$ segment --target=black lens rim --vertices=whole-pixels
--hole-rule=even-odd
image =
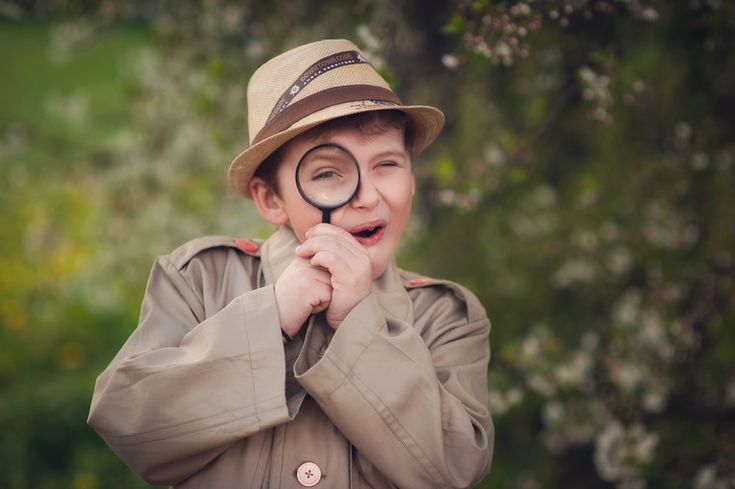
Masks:
[[[337,209],[346,205],[355,197],[359,190],[361,181],[361,174],[358,160],[351,151],[339,144],[335,143],[324,143],[311,148],[302,155],[297,165],[295,175],[295,180],[297,188],[301,196],[307,203],[320,210],[324,213],[330,211]],[[319,205],[309,198],[302,187],[299,176],[302,164],[308,155],[315,151],[325,147],[335,147],[343,151],[348,154],[354,163],[357,171],[357,181],[354,190],[347,199],[337,204],[329,205]]]

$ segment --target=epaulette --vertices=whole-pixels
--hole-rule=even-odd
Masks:
[[[468,320],[478,319],[485,316],[484,308],[476,297],[471,291],[459,284],[448,280],[432,278],[399,269],[399,273],[405,289],[409,291],[417,289],[432,287],[443,287],[450,290],[456,298],[463,302],[467,308]]]
[[[193,239],[174,250],[168,257],[177,269],[184,268],[193,257],[206,250],[220,247],[233,248],[248,255],[256,257],[260,256],[260,249],[262,245],[262,240],[258,240],[245,238],[238,238],[217,235],[219,236],[206,236]]]
[[[399,275],[404,286],[408,290],[423,287],[442,284],[446,281],[419,275],[414,273],[399,269]]]

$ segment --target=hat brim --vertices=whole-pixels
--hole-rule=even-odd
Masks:
[[[422,152],[440,133],[445,121],[444,115],[439,109],[429,106],[408,106],[386,103],[377,103],[373,101],[354,101],[327,107],[301,119],[286,130],[280,132],[249,147],[238,155],[231,163],[228,173],[228,178],[230,185],[239,195],[251,199],[249,188],[249,183],[257,168],[264,160],[281,146],[298,135],[320,124],[337,118],[365,112],[383,110],[399,110],[407,114],[411,120],[413,155],[415,156]]]

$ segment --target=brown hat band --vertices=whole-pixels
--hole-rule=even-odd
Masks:
[[[346,65],[367,63],[367,61],[361,54],[353,50],[336,53],[320,59],[313,64],[302,73],[281,96],[268,117],[266,124],[273,119],[288,106],[295,97],[310,83],[316,78],[332,70]]]
[[[400,98],[393,92],[385,88],[373,85],[346,85],[323,90],[307,97],[286,107],[264,126],[257,134],[250,145],[253,145],[288,128],[293,124],[307,116],[325,108],[347,102],[368,100],[393,104],[402,105]]]

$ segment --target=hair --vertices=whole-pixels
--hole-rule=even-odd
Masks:
[[[408,115],[399,110],[378,110],[341,117],[325,122],[310,129],[298,136],[314,140],[322,136],[344,130],[356,130],[366,137],[380,135],[391,129],[402,129],[404,134],[404,144],[407,151],[411,154],[413,147],[413,142],[411,126],[411,121]],[[287,141],[273,152],[259,165],[254,174],[262,179],[279,196],[280,192],[277,180],[277,171],[282,161],[282,157],[290,141]]]

